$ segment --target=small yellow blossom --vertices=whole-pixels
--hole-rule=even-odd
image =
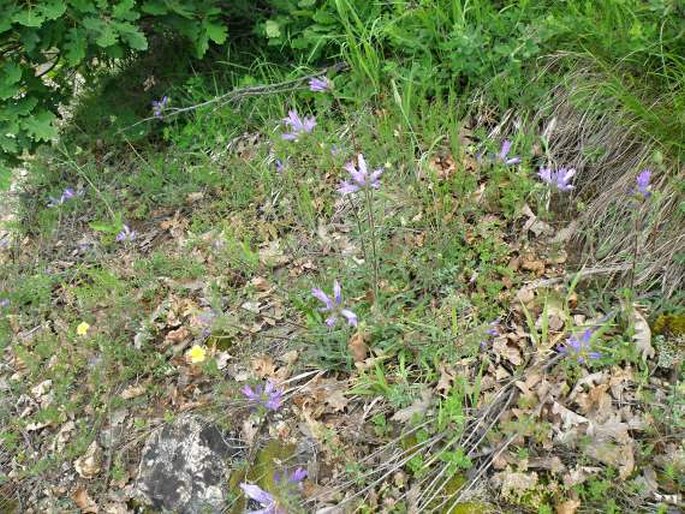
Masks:
[[[82,336],[86,335],[90,327],[90,326],[86,321],[82,322],[77,326],[76,331],[77,335]]]
[[[189,361],[193,364],[202,363],[206,358],[206,350],[202,346],[198,345],[193,345],[190,350],[186,354]]]

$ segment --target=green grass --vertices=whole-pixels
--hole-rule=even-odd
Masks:
[[[198,104],[234,88],[287,81],[304,73],[313,54],[280,66],[268,62],[275,48],[226,48],[214,64],[166,63],[175,46],[159,48],[157,57],[126,65],[86,93],[58,147],[46,149],[32,165],[17,235],[25,241],[20,257],[3,268],[0,284],[11,300],[6,319],[0,320],[0,337],[25,369],[12,394],[26,394],[41,381],[52,380],[53,401],[19,418],[3,405],[2,445],[24,467],[21,478],[58,476],[60,466],[81,456],[113,411],[131,410],[133,436],[144,436],[154,416],[174,417],[178,404],[169,404],[169,391],[186,380],[213,399],[205,409],[214,417],[226,416],[240,386],[213,361],[191,370],[183,358],[188,345],[207,327],[208,341],[248,370],[252,358],[298,350],[297,371],[317,370],[353,384],[348,394],[383,407],[368,418],[365,428],[389,448],[402,450],[407,461],[361,465],[336,426],[325,426],[326,449],[360,490],[393,466],[426,486],[421,505],[432,508],[458,492],[470,470],[480,466],[472,434],[481,434],[493,448],[518,434],[511,451],[520,462],[543,453],[552,429],[549,420],[533,414],[534,400],[521,397],[516,404],[521,416],[503,420],[485,409],[496,390],[508,391],[514,380],[526,381],[527,365],[579,328],[596,313],[617,309],[618,293],[579,288],[577,280],[561,282],[559,290],[542,290],[534,301],[521,307],[515,295],[520,286],[539,277],[532,271],[511,268],[514,257],[530,254],[541,259],[558,251],[520,232],[524,204],[554,226],[563,226],[534,173],[549,142],[540,139],[534,110],[551,86],[586,65],[594,71],[603,109],[614,109],[663,147],[667,160],[682,152],[682,120],[671,115],[682,102],[682,69],[672,15],[631,1],[571,3],[569,9],[527,2],[501,9],[491,1],[382,4],[330,1],[332,57],[345,59],[352,68],[335,76],[335,91],[321,96],[303,89],[245,97],[236,103],[207,105],[179,116],[139,123],[149,112],[149,99],[169,95],[173,108]],[[618,484],[609,465],[602,473],[567,491],[557,477],[545,476],[559,491],[550,494],[539,486],[518,496],[494,499],[491,506],[543,511],[574,492],[588,508],[605,502],[607,513],[639,496],[636,483]],[[639,373],[633,384],[646,388],[648,370],[631,342],[631,321],[618,315],[614,326],[595,335],[604,357],[586,367],[569,358],[548,368],[560,391],[592,372],[630,364]],[[342,283],[345,305],[354,309],[372,362],[355,362],[348,345],[355,331],[343,323],[329,331],[310,288],[319,286],[329,293],[336,278]],[[343,165],[362,151],[371,167],[383,166],[382,185],[369,203],[339,196],[335,190],[346,176]],[[29,423],[50,422],[47,429],[30,436],[45,445],[62,424],[78,414],[77,433],[60,453],[32,461],[21,445]],[[497,320],[526,334],[521,366],[514,365],[493,351],[488,329]],[[282,141],[280,121],[290,108],[317,116],[317,128],[295,143]],[[489,160],[507,137],[523,164],[509,167]],[[551,51],[570,51],[574,57],[558,59],[546,77],[538,76],[534,60]],[[85,194],[57,208],[46,208],[48,195],[57,196],[67,187],[84,188]],[[420,408],[422,394],[451,374],[446,390],[436,394],[430,407]],[[125,222],[139,232],[135,244],[121,245],[114,238]],[[206,327],[193,324],[194,316],[204,309],[217,315]],[[120,392],[136,383],[145,386],[140,397],[124,400]],[[666,430],[671,408],[654,409],[660,430]],[[114,481],[126,472],[117,454],[108,472]],[[562,333],[549,328],[554,311],[567,321]],[[660,437],[658,431],[643,436],[636,446],[646,449]],[[274,317],[273,326],[251,310],[256,302]],[[179,327],[189,327],[188,339],[179,346],[172,336]],[[678,470],[675,464],[660,470],[673,483]],[[403,425],[392,414],[414,406]],[[146,92],[141,85],[150,73],[158,84]],[[74,331],[83,320],[92,326],[84,337]],[[37,326],[41,329],[27,339],[16,336]],[[602,148],[589,148],[586,155],[600,159]],[[282,174],[275,170],[276,157],[286,164]],[[574,97],[581,107],[587,99],[580,90]],[[576,291],[584,304],[569,306]],[[577,451],[578,462],[597,464]],[[650,43],[661,26],[659,45]],[[434,164],[453,161],[452,169]]]

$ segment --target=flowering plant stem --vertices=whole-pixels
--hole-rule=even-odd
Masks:
[[[367,213],[371,243],[373,283],[374,297],[374,304],[378,298],[378,263],[376,247],[376,234],[375,219],[373,207],[373,188],[367,188],[364,190],[367,207]]]
[[[639,241],[640,221],[638,209],[635,210],[633,214],[634,220],[634,232],[633,249],[631,266],[630,273],[630,279],[629,283],[630,291],[633,291],[635,281],[637,261],[639,253]]]

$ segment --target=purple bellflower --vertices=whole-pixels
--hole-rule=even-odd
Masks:
[[[265,386],[257,385],[254,389],[248,385],[245,385],[241,390],[244,395],[252,404],[264,406],[267,410],[276,411],[281,407],[283,400],[283,396],[284,392],[282,388],[277,387],[274,381],[268,379]]]
[[[152,103],[153,114],[155,118],[159,119],[163,119],[163,112],[168,104],[169,98],[165,95],[159,100],[153,100]]]
[[[646,169],[639,173],[636,179],[637,188],[637,192],[644,198],[648,198],[651,194],[650,187],[650,182],[652,173],[651,170]]]
[[[250,511],[250,514],[287,514],[285,509],[279,506],[274,496],[260,488],[259,486],[253,484],[241,483],[240,486],[246,496],[251,499],[259,503],[262,509]]]
[[[572,190],[575,187],[569,183],[576,173],[575,169],[560,168],[557,170],[553,170],[550,168],[544,168],[542,166],[537,174],[543,182],[555,187],[560,191],[564,192]]]
[[[122,230],[118,233],[116,237],[116,241],[121,242],[131,241],[135,240],[137,235],[136,231],[130,229],[129,225],[124,224]]]
[[[504,140],[499,154],[497,156],[498,160],[507,165],[512,165],[521,163],[521,159],[519,156],[507,157],[511,149],[512,143],[508,140]]]
[[[6,298],[0,300],[0,309],[1,309],[9,307],[10,303],[10,300]]]
[[[311,292],[313,296],[322,302],[325,306],[318,309],[322,312],[329,312],[329,317],[325,320],[326,326],[333,327],[336,323],[339,316],[343,316],[348,322],[352,326],[356,327],[358,323],[358,319],[356,314],[350,310],[343,308],[341,292],[341,287],[338,281],[336,280],[333,287],[334,294],[334,298],[332,299],[319,288],[313,288]]]
[[[587,328],[580,337],[572,335],[568,338],[564,345],[558,347],[557,349],[561,354],[574,356],[580,364],[584,363],[589,359],[594,360],[598,359],[602,356],[599,352],[591,351],[590,344],[593,332],[592,328]]]
[[[331,81],[326,77],[319,78],[312,78],[309,82],[309,89],[313,92],[327,92],[331,90],[333,85]]]
[[[377,168],[370,174],[363,154],[358,155],[358,168],[351,162],[347,163],[344,167],[350,174],[351,180],[343,181],[338,188],[338,192],[343,195],[350,194],[366,188],[380,189],[380,177],[383,172],[383,168]]]
[[[302,119],[295,110],[288,110],[288,117],[283,119],[283,123],[291,128],[291,132],[283,133],[281,137],[285,140],[292,141],[297,141],[302,134],[307,133],[311,133],[316,125],[315,117],[306,117]]]
[[[59,199],[53,198],[55,197],[50,197],[50,202],[48,203],[48,207],[55,207],[64,204],[68,200],[72,199],[77,195],[76,191],[72,188],[68,187],[63,192]]]

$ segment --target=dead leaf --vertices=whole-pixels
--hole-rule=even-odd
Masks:
[[[274,361],[272,357],[267,355],[263,355],[255,358],[252,362],[252,367],[256,375],[260,378],[273,378],[276,374],[276,367]]]
[[[167,334],[165,338],[165,343],[172,345],[178,344],[184,341],[192,335],[186,327],[182,326],[175,330],[170,330]]]
[[[71,497],[74,502],[81,511],[85,514],[94,514],[99,512],[99,508],[93,499],[89,496],[88,492],[84,486],[80,486],[72,493]]]
[[[348,343],[348,348],[352,356],[355,363],[359,363],[363,362],[366,358],[368,351],[368,347],[365,342],[363,332],[358,331],[354,334],[353,334]]]
[[[655,356],[655,350],[651,344],[651,330],[647,321],[634,305],[632,311],[632,318],[634,330],[635,332],[633,338],[637,347],[641,354],[643,360],[646,360]]]
[[[452,386],[452,382],[454,381],[456,372],[452,367],[445,364],[441,363],[439,367],[440,374],[440,378],[436,387],[435,390],[441,394],[445,395],[451,390]]]
[[[55,436],[51,446],[51,450],[56,452],[61,453],[64,448],[66,444],[71,438],[71,434],[75,429],[76,427],[74,422],[70,420],[63,425]]]
[[[509,342],[506,336],[499,336],[494,339],[492,345],[493,350],[496,355],[509,361],[515,366],[519,366],[524,362],[519,348],[509,344]]]
[[[145,384],[139,384],[137,385],[133,385],[129,386],[122,391],[120,397],[126,400],[130,399],[135,398],[144,394],[146,390]]]
[[[566,501],[555,506],[555,510],[556,514],[575,514],[577,510],[581,504],[580,500],[570,499]]]
[[[428,389],[424,389],[421,394],[420,398],[416,400],[409,406],[403,409],[397,410],[390,420],[396,421],[401,423],[405,423],[410,420],[416,415],[420,415],[426,412],[430,406],[432,401],[432,392]]]
[[[526,473],[522,472],[512,472],[509,467],[508,469],[497,474],[493,477],[500,485],[502,496],[509,497],[519,498],[528,491],[536,487],[538,483],[538,474],[535,472]]]
[[[94,477],[101,471],[101,462],[102,452],[97,442],[98,441],[93,441],[87,449],[85,454],[74,461],[73,465],[78,474],[83,478],[89,479]]]

